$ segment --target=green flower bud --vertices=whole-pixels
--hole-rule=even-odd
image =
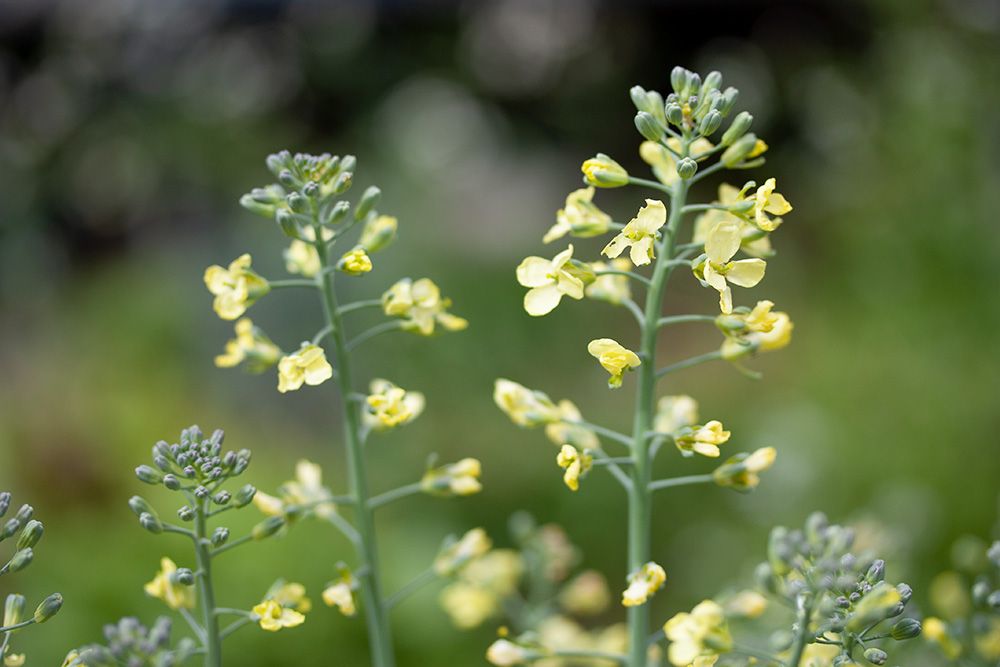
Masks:
[[[742,136],[726,149],[721,156],[720,160],[726,167],[731,168],[745,159],[751,154],[756,146],[757,140],[756,134],[749,133]]]
[[[34,618],[37,623],[44,623],[55,615],[60,609],[63,603],[63,599],[60,594],[56,593],[46,598],[36,609],[34,613]]]
[[[17,549],[19,550],[30,547],[33,548],[41,538],[43,533],[43,527],[42,523],[36,520],[31,520],[23,529],[17,543]]]
[[[240,488],[234,499],[234,505],[238,508],[245,506],[252,501],[257,490],[253,485],[247,484]]]
[[[7,627],[17,624],[25,620],[26,599],[23,595],[17,594],[9,594],[6,599],[4,616],[2,626]]]
[[[704,136],[709,136],[718,130],[721,125],[722,119],[722,113],[713,109],[706,114],[702,120],[699,127],[699,133]]]
[[[777,595],[780,589],[778,580],[773,571],[770,563],[761,563],[754,569],[754,579],[757,586],[760,590],[773,595]]]
[[[704,96],[699,98],[700,100],[693,112],[692,116],[697,119],[701,119],[711,111],[716,103],[721,97],[721,95],[718,90],[711,90]]]
[[[161,455],[156,455],[153,460],[155,466],[162,472],[169,472],[171,469],[171,465],[169,460],[165,457]]]
[[[229,529],[225,527],[217,527],[213,532],[211,539],[211,543],[213,547],[220,546],[228,541],[230,533]]]
[[[304,185],[302,189],[302,193],[305,197],[312,198],[316,198],[320,194],[321,190],[319,185],[314,181],[309,181]]]
[[[178,517],[185,522],[189,522],[194,520],[196,515],[195,510],[190,507],[185,505],[177,510]]]
[[[681,126],[684,120],[683,110],[677,103],[670,103],[666,105],[665,114],[668,122],[675,126]]]
[[[14,534],[21,528],[22,522],[15,517],[7,521],[3,528],[2,532],[0,532],[0,539],[5,539],[10,537]]]
[[[10,561],[8,566],[10,572],[16,572],[24,569],[33,561],[33,549],[29,547],[17,551],[14,556]]]
[[[343,194],[351,187],[353,175],[350,171],[343,171],[338,176],[334,184],[333,189],[335,194]]]
[[[152,514],[144,511],[139,517],[139,521],[141,526],[148,531],[154,534],[159,534],[163,532],[163,526],[161,521],[157,517]]]
[[[864,651],[864,658],[874,665],[883,665],[886,663],[888,656],[886,652],[878,648],[872,647]]]
[[[865,576],[865,580],[870,584],[874,584],[884,580],[885,570],[885,562],[881,559],[876,559],[870,566]]]
[[[689,157],[684,157],[678,161],[676,169],[679,176],[683,179],[689,179],[694,176],[697,171],[698,166],[695,160]]]
[[[698,92],[700,89],[702,84],[702,80],[700,75],[694,72],[688,71],[686,78],[685,91],[680,97],[688,97],[690,106],[695,106],[695,100],[698,96]]]
[[[291,156],[288,150],[283,150],[278,153],[268,155],[266,159],[266,164],[269,170],[277,177],[278,177],[282,170],[286,169],[291,163]]]
[[[10,492],[5,491],[0,493],[0,519],[4,516],[10,505],[12,497]]]
[[[289,238],[298,238],[299,234],[299,227],[292,212],[287,209],[280,209],[275,213],[275,218],[282,232]]]
[[[896,586],[896,590],[900,593],[900,600],[904,605],[909,602],[911,598],[913,593],[912,589],[907,583],[901,583]]]
[[[366,189],[354,210],[354,219],[359,221],[363,219],[374,209],[381,197],[381,190],[375,186],[371,186]]]
[[[921,634],[922,627],[920,621],[910,618],[906,618],[901,620],[892,626],[889,631],[890,636],[896,640],[905,640],[915,638]]]
[[[290,169],[283,169],[278,173],[277,177],[280,183],[289,187],[296,187],[301,184],[298,178],[297,179]]]
[[[173,491],[180,489],[181,483],[179,479],[173,473],[168,473],[163,476],[163,483],[166,488]]]
[[[728,87],[722,94],[718,107],[717,107],[724,118],[729,115],[737,103],[739,98],[739,91],[733,87]]]
[[[344,155],[339,164],[339,169],[343,171],[348,171],[352,172],[356,168],[357,160],[355,156],[351,155]]]
[[[144,464],[139,466],[135,469],[135,473],[138,479],[143,482],[148,484],[155,485],[161,483],[162,479],[161,473],[150,466]]]
[[[252,530],[253,540],[261,540],[272,536],[280,530],[284,525],[285,521],[284,517],[280,515],[277,515],[268,517],[254,526]]]
[[[671,87],[678,96],[682,96],[687,86],[688,77],[690,72],[684,68],[676,65],[672,70],[670,76]]]
[[[174,573],[177,583],[188,586],[195,584],[195,577],[191,569],[187,568],[178,568]]]
[[[641,111],[636,114],[634,121],[636,127],[640,134],[646,139],[650,141],[659,142],[663,136],[664,131],[662,127],[652,115],[644,111]]]
[[[140,496],[133,496],[128,500],[128,504],[131,510],[137,517],[142,515],[144,513],[148,513],[155,516],[157,514],[153,507],[143,498]]]
[[[666,118],[664,112],[664,101],[661,95],[655,91],[647,91],[640,86],[634,86],[630,91],[630,96],[638,111],[647,113],[662,124],[666,124]]]
[[[842,654],[835,657],[832,662],[832,667],[851,667],[857,664],[852,659],[849,655],[844,655]]]
[[[320,216],[321,223],[330,224],[338,224],[344,220],[350,210],[350,206],[349,202],[341,200],[333,200],[331,199],[321,211]]]
[[[21,524],[23,524],[31,520],[34,511],[32,506],[28,504],[23,504],[19,509],[15,517]]]
[[[987,552],[987,557],[994,568],[1000,569],[1000,541],[994,541]],[[0,516],[2,516],[2,512],[0,512]],[[2,507],[1,503],[0,507]]]
[[[699,92],[699,95],[703,96],[711,90],[720,90],[723,78],[721,73],[718,71],[712,71],[706,76]]]
[[[747,132],[752,125],[753,117],[750,113],[743,111],[735,116],[729,127],[723,135],[720,143],[725,146],[730,146]]]
[[[987,603],[991,608],[995,612],[1000,613],[1000,591],[995,591],[987,597]]]
[[[231,493],[223,489],[213,496],[212,500],[214,504],[221,505],[225,505],[229,503],[232,498]]]
[[[273,217],[277,209],[275,205],[262,203],[257,200],[250,194],[244,194],[239,198],[239,203],[242,207],[251,212],[268,218]]]

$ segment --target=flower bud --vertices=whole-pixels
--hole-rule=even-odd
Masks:
[[[279,172],[277,176],[280,183],[286,186],[292,187],[297,186],[301,183],[299,181],[294,175],[290,169],[284,169]]]
[[[325,224],[338,224],[343,221],[350,210],[350,206],[349,202],[341,200],[335,200],[331,199],[320,211],[320,221]]]
[[[676,65],[672,70],[670,76],[671,87],[678,96],[682,96],[687,86],[687,82],[690,72],[684,68]]]
[[[986,602],[991,608],[994,612],[1000,613],[1000,591],[995,591],[987,597]]]
[[[157,517],[152,514],[144,511],[139,517],[139,521],[141,526],[148,531],[154,534],[160,534],[163,530],[163,526],[161,521]]]
[[[169,460],[165,457],[158,454],[153,459],[154,464],[160,471],[164,472],[168,472],[172,469]]]
[[[884,665],[888,657],[885,651],[874,647],[864,650],[864,656],[867,661],[875,665]]]
[[[700,134],[707,137],[717,131],[721,125],[722,119],[722,114],[717,110],[711,110],[705,115],[700,124],[699,129]]]
[[[287,168],[290,164],[291,156],[288,150],[284,150],[278,153],[268,155],[266,159],[266,164],[269,170],[277,177],[278,177],[282,170]]]
[[[663,128],[655,118],[650,114],[644,111],[641,111],[636,114],[634,121],[636,127],[640,134],[646,139],[650,141],[659,142],[663,136]]]
[[[366,189],[354,210],[354,218],[359,221],[363,219],[374,209],[381,197],[381,190],[375,186],[371,186]]]
[[[195,510],[190,507],[186,505],[177,510],[177,514],[180,519],[185,522],[189,522],[194,520],[196,515]]]
[[[64,600],[60,594],[56,593],[46,598],[36,609],[34,613],[34,618],[37,623],[44,623],[55,615],[60,609]]]
[[[628,173],[622,166],[605,154],[598,153],[597,156],[584,162],[581,168],[584,174],[584,180],[587,184],[599,187],[611,188],[623,186],[628,183]]]
[[[299,227],[292,212],[287,209],[280,209],[275,213],[275,218],[282,232],[289,238],[298,238],[299,232]]]
[[[753,117],[750,113],[743,111],[738,114],[732,121],[729,127],[723,135],[720,143],[725,146],[730,146],[747,132],[752,125]]]
[[[339,164],[339,169],[343,171],[349,171],[353,172],[356,167],[357,161],[356,157],[352,155],[344,155]]]
[[[678,175],[683,179],[689,179],[694,176],[697,171],[698,166],[695,160],[689,157],[683,157],[678,162],[676,168]]]
[[[912,589],[907,583],[901,583],[896,586],[896,590],[900,593],[900,600],[904,605],[909,602],[911,598],[913,593]]]
[[[19,509],[17,513],[14,518],[19,521],[20,524],[23,524],[31,520],[34,511],[32,506],[28,504],[23,504]]]
[[[296,213],[305,214],[309,212],[309,201],[297,192],[293,192],[286,196],[286,201],[290,209]]]
[[[23,529],[17,543],[17,549],[19,550],[30,547],[33,548],[41,538],[43,533],[43,527],[42,523],[36,520],[31,520]]]
[[[217,527],[213,532],[211,539],[211,543],[213,547],[220,546],[228,541],[230,533],[228,528],[224,527]]]
[[[22,570],[32,562],[33,558],[33,549],[29,547],[18,551],[17,551],[9,563],[9,572],[16,572]]]
[[[920,621],[910,618],[906,618],[901,620],[892,626],[889,631],[890,636],[896,640],[904,640],[914,638],[921,634],[922,627]]]
[[[232,498],[231,493],[223,489],[213,496],[212,500],[215,504],[220,505],[225,505],[229,503]]]
[[[0,493],[0,519],[4,516],[10,505],[11,500],[12,496],[11,496],[10,492],[5,491]]]
[[[272,536],[282,528],[285,522],[284,516],[279,515],[275,515],[269,517],[255,525],[252,530],[253,540],[261,540]]]
[[[987,552],[987,556],[991,564],[996,568],[1000,568],[1000,541],[994,541]],[[0,516],[2,516],[1,512]]]
[[[754,151],[757,141],[756,135],[752,133],[747,133],[737,139],[723,153],[720,160],[727,168],[731,168],[745,159]]]
[[[665,114],[668,122],[675,126],[681,126],[684,120],[683,110],[682,110],[681,106],[675,103],[670,103],[666,105]]]
[[[865,579],[868,583],[873,584],[884,580],[885,568],[885,562],[881,559],[876,559],[869,568],[865,576]]]
[[[4,616],[2,626],[7,627],[17,624],[25,620],[26,599],[23,595],[17,594],[9,594],[6,599]]]
[[[176,490],[180,489],[181,485],[180,481],[174,474],[168,473],[163,476],[163,483],[166,488],[170,490]]]
[[[178,568],[174,573],[177,583],[188,586],[195,584],[195,576],[191,569],[187,568]]]
[[[371,214],[366,220],[358,243],[372,253],[385,249],[395,240],[398,223],[397,218],[392,216]]]
[[[21,528],[22,522],[15,517],[7,521],[3,528],[2,532],[0,532],[0,540],[8,538],[14,534]]]
[[[247,484],[240,488],[235,497],[234,504],[237,508],[243,507],[252,501],[257,490],[253,485]]]
[[[244,194],[239,198],[239,203],[242,207],[251,212],[268,218],[273,217],[277,209],[275,205],[260,202],[251,194]]]
[[[353,173],[349,171],[342,171],[338,176],[334,183],[333,188],[335,194],[343,194],[352,186]]]
[[[162,481],[162,474],[150,466],[144,464],[139,466],[135,470],[135,474],[140,481],[153,485],[158,484]]]
[[[718,107],[717,107],[723,117],[728,116],[738,102],[739,96],[739,91],[733,87],[728,87],[722,94]]]

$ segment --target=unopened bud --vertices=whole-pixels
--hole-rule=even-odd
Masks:
[[[753,116],[744,110],[735,116],[729,127],[723,135],[721,141],[722,145],[726,146],[730,146],[749,131],[753,121]]]
[[[166,488],[170,490],[177,490],[181,488],[181,483],[179,479],[174,474],[168,473],[163,476],[163,483]]]
[[[756,135],[752,133],[748,133],[743,135],[733,143],[723,153],[720,160],[726,167],[731,168],[741,162],[751,154],[756,147],[757,139]]]
[[[885,570],[885,564],[884,560],[876,559],[869,568],[865,576],[865,579],[868,583],[873,584],[884,580]]]
[[[689,74],[688,70],[679,66],[675,66],[672,70],[670,76],[671,87],[678,96],[682,95],[687,85],[687,78]]]
[[[650,114],[644,111],[641,111],[636,114],[634,121],[636,127],[640,134],[646,139],[650,141],[659,142],[663,136],[664,130],[657,120]]]
[[[719,71],[712,71],[706,76],[699,92],[702,97],[711,90],[719,90],[721,87],[723,77]]]
[[[139,521],[141,526],[148,531],[154,534],[159,534],[163,532],[163,526],[161,521],[151,513],[145,512],[139,516]]]
[[[297,238],[299,233],[298,225],[292,212],[287,209],[280,209],[275,213],[275,218],[282,232],[289,238]]]
[[[5,491],[0,493],[0,519],[4,516],[10,505],[12,497],[10,492]]]
[[[584,174],[584,180],[587,184],[607,188],[620,187],[628,184],[628,173],[622,166],[605,154],[598,153],[597,156],[584,162],[581,168]]]
[[[223,490],[215,494],[212,499],[215,504],[220,505],[225,505],[229,503],[232,497],[230,491]]]
[[[36,520],[31,520],[23,529],[17,543],[17,549],[20,550],[25,548],[34,547],[41,538],[43,533],[43,527],[42,523]]]
[[[372,253],[385,249],[395,240],[398,223],[397,218],[392,216],[371,214],[365,222],[358,243]]]
[[[872,647],[864,651],[864,656],[867,661],[875,665],[883,665],[886,663],[888,656],[886,652],[878,648]]]
[[[63,599],[60,594],[56,593],[46,598],[36,609],[34,613],[34,620],[38,623],[44,623],[55,615],[60,609],[63,603]]]
[[[1000,591],[995,591],[987,597],[987,603],[995,613],[996,612],[1000,613]]]
[[[252,501],[257,490],[253,485],[247,484],[240,488],[235,497],[234,503],[237,508],[243,507]]]
[[[162,481],[162,474],[150,466],[144,464],[139,466],[135,470],[135,474],[140,481],[153,485],[158,484]]]
[[[909,602],[911,598],[913,593],[912,589],[907,583],[901,583],[896,586],[896,590],[900,593],[900,600],[904,605]]]
[[[9,572],[16,572],[24,569],[33,561],[33,550],[29,547],[16,552],[14,556],[9,563]]]
[[[20,522],[21,525],[29,521],[33,516],[34,511],[32,506],[28,504],[24,504],[19,509],[17,513],[14,518]]]
[[[309,181],[303,186],[302,191],[303,195],[309,198],[316,198],[321,192],[319,184],[314,181]]]
[[[737,103],[739,98],[739,91],[733,87],[728,87],[723,93],[717,108],[721,113],[725,117],[729,115]]]
[[[253,540],[261,540],[272,536],[282,528],[285,522],[284,516],[279,515],[275,515],[269,517],[255,525],[252,530]]]
[[[901,620],[892,626],[889,631],[890,636],[896,640],[905,640],[917,637],[921,634],[922,627],[920,621],[911,618],[907,618]]]
[[[711,110],[705,115],[700,124],[699,129],[700,134],[707,137],[717,131],[721,125],[722,119],[722,114],[717,110]]]
[[[228,528],[224,527],[217,527],[213,532],[211,539],[211,543],[213,547],[221,546],[223,544],[228,541],[230,533]]]
[[[277,175],[279,182],[286,186],[297,186],[299,183],[299,181],[289,169],[283,169]]]
[[[374,209],[381,197],[381,190],[375,186],[371,186],[366,189],[354,210],[354,219],[359,221],[363,219]]]
[[[304,214],[309,211],[309,201],[297,192],[292,192],[286,197],[286,201],[290,209],[297,213]]]
[[[351,187],[353,175],[350,171],[343,171],[339,175],[334,183],[333,189],[335,194],[343,194]]]
[[[180,519],[185,522],[189,522],[194,520],[196,515],[195,510],[190,507],[186,505],[177,510],[177,514]]]
[[[336,201],[332,200],[329,204],[324,207],[320,217],[321,221],[328,224],[338,224],[344,220],[350,210],[350,203],[346,201],[340,200]]]
[[[266,164],[269,170],[277,177],[280,175],[281,171],[289,166],[291,157],[289,152],[286,150],[275,154],[268,155],[266,159]]]
[[[195,576],[191,569],[187,568],[178,568],[174,574],[177,582],[183,585],[190,586],[195,583]]]
[[[689,179],[694,176],[697,171],[698,166],[695,160],[689,157],[684,157],[677,162],[676,169],[679,176],[683,179]]]
[[[668,122],[673,125],[678,127],[683,124],[684,118],[683,111],[680,105],[673,103],[668,103],[665,108],[665,114]]]
[[[17,594],[9,594],[6,599],[4,616],[2,625],[6,627],[20,623],[25,619],[26,603],[26,599],[23,595]]]

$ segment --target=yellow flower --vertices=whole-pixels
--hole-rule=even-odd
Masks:
[[[791,335],[794,325],[787,314],[783,312],[769,313],[769,317],[774,318],[769,331],[751,331],[743,336],[728,336],[721,348],[723,358],[727,360],[735,360],[746,356],[758,351],[769,351],[783,348],[790,343]]]
[[[461,629],[470,629],[480,625],[499,610],[499,600],[495,592],[488,589],[462,582],[455,582],[444,588],[439,595],[440,604],[449,615],[454,625]]]
[[[587,570],[580,574],[562,589],[559,595],[560,605],[568,612],[579,615],[595,615],[605,610],[611,599],[610,593],[605,576],[595,570]]]
[[[514,423],[522,427],[530,428],[545,424],[550,424],[556,422],[560,419],[560,412],[547,395],[542,392],[529,389],[518,383],[501,378],[496,380],[493,398],[496,405],[509,416]]]
[[[305,587],[299,583],[286,583],[281,579],[272,586],[273,592],[269,591],[267,598],[275,600],[285,608],[293,609],[302,613],[308,612],[311,608],[311,601],[305,597]]]
[[[336,265],[337,270],[349,275],[355,276],[359,276],[371,271],[373,267],[372,261],[363,247],[358,246],[343,255]]]
[[[267,281],[250,269],[251,258],[250,254],[244,254],[232,262],[227,269],[217,265],[210,266],[204,273],[204,282],[211,293],[216,296],[212,307],[221,318],[230,320],[238,318],[252,304],[271,290]]]
[[[367,219],[358,243],[370,253],[377,252],[386,248],[395,240],[398,222],[396,217],[383,215]]]
[[[730,261],[740,247],[742,237],[736,224],[724,221],[715,225],[709,233],[705,243],[706,260],[695,269],[696,276],[705,284],[714,288],[720,293],[720,308],[723,313],[730,313],[732,309],[732,297],[729,283],[745,287],[754,287],[763,277],[767,263],[758,258]]]
[[[613,389],[621,386],[623,374],[636,368],[641,364],[639,357],[633,352],[625,348],[612,339],[605,338],[592,340],[588,345],[588,352],[597,359],[601,364],[611,375],[608,386]]]
[[[658,401],[656,414],[654,418],[654,430],[660,433],[673,434],[685,427],[694,426],[698,420],[698,409],[697,402],[689,396],[685,395],[665,396]]]
[[[686,457],[696,453],[709,457],[717,457],[721,454],[718,445],[725,443],[730,437],[730,431],[724,431],[721,422],[713,420],[702,426],[682,428],[674,438],[676,446]]]
[[[162,600],[172,609],[184,608],[193,610],[195,606],[195,591],[193,587],[180,584],[176,577],[177,566],[170,558],[164,557],[161,561],[160,568],[153,581],[144,585],[144,591],[152,597]]]
[[[765,258],[774,255],[768,234],[745,219],[735,214],[734,211],[740,212],[740,216],[745,216],[746,210],[752,210],[752,202],[746,202],[743,198],[744,192],[731,185],[724,183],[719,186],[717,200],[711,203],[729,207],[729,210],[707,210],[695,219],[692,243],[704,244],[710,230],[719,222],[726,221],[736,224],[740,229],[742,250],[753,257]]]
[[[242,318],[236,322],[235,328],[236,338],[230,340],[226,343],[224,353],[215,357],[214,362],[216,366],[223,368],[233,367],[245,361],[248,372],[255,373],[263,372],[275,364],[281,356],[282,352],[259,328],[255,327],[249,318]]]
[[[277,631],[284,627],[294,627],[304,622],[305,616],[295,610],[283,607],[281,603],[273,599],[268,599],[253,607],[252,611],[256,616],[261,628],[270,631]]]
[[[616,258],[623,252],[625,248],[631,246],[630,259],[635,266],[648,264],[655,257],[653,245],[655,241],[659,236],[659,229],[666,223],[666,210],[664,204],[658,200],[646,199],[646,206],[642,207],[638,213],[601,252],[610,258]]]
[[[713,472],[714,481],[721,486],[726,486],[738,491],[748,491],[756,487],[760,483],[758,474],[772,465],[776,457],[776,450],[772,447],[765,447],[757,450],[751,454],[741,453],[732,457]]]
[[[5,643],[3,646],[3,663],[4,667],[21,667],[25,664],[26,658],[25,654],[8,653],[10,647]]]
[[[732,639],[725,622],[724,612],[721,606],[710,600],[705,600],[697,605],[690,613],[684,612],[679,613],[665,623],[664,628],[666,636],[671,642],[668,651],[668,657],[671,663],[679,667],[685,667],[700,657],[712,657],[728,651],[732,648]]]
[[[443,575],[452,575],[463,565],[472,559],[482,555],[488,551],[493,544],[483,528],[476,528],[469,531],[459,540],[448,543],[435,560],[433,566],[437,573]]]
[[[572,445],[564,444],[557,456],[557,462],[560,467],[567,468],[564,477],[564,482],[570,489],[574,491],[578,490],[580,477],[585,476],[592,466],[593,457],[585,452],[579,452]]]
[[[368,410],[362,413],[362,419],[366,426],[376,431],[384,431],[409,422],[413,420],[422,413],[425,405],[425,399],[423,393],[412,391],[406,391],[387,380],[375,378],[371,381],[370,386],[371,393],[366,399]]]
[[[754,221],[757,227],[765,231],[773,231],[781,222],[780,218],[772,220],[767,214],[782,215],[790,212],[792,208],[782,195],[774,191],[777,182],[774,178],[770,178],[762,186],[757,189],[754,201]]]
[[[449,331],[461,330],[467,327],[468,322],[445,311],[451,304],[450,300],[441,297],[439,288],[429,279],[423,278],[414,282],[409,279],[400,280],[382,295],[383,309],[386,315],[407,318],[402,328],[427,336],[433,334],[436,322]]]
[[[584,181],[589,185],[608,188],[619,187],[627,184],[629,179],[627,171],[618,163],[605,154],[598,153],[597,156],[584,162],[581,168],[584,174]]]
[[[582,421],[582,416],[578,408],[569,399],[562,399],[556,407],[559,421],[551,422],[545,426],[545,435],[556,445],[570,444],[581,449],[593,449],[599,447],[600,443],[594,432],[577,423]]]
[[[641,158],[650,165],[655,176],[661,183],[670,186],[678,180],[675,161],[673,155],[665,148],[657,142],[645,141],[640,146],[639,153]],[[713,145],[710,141],[704,138],[700,138],[691,143],[690,152],[693,157],[712,149]],[[681,149],[681,143],[678,139],[671,137],[667,142],[672,149],[678,153]]]
[[[283,483],[279,488],[281,498],[274,497],[258,490],[253,497],[253,503],[265,514],[269,516],[283,515],[290,519],[300,516],[304,512],[311,512],[322,518],[336,513],[336,508],[332,500],[333,496],[330,490],[322,484],[322,470],[320,466],[305,459],[300,459],[296,465],[296,479]],[[292,510],[292,515],[287,514]]]
[[[303,343],[302,347],[295,353],[283,357],[278,361],[279,381],[278,390],[283,393],[300,388],[303,383],[313,386],[317,385],[332,377],[333,373],[332,368],[326,359],[323,349],[318,346],[307,343]]]
[[[551,260],[535,256],[528,257],[521,262],[516,271],[517,280],[522,286],[531,288],[524,297],[524,308],[531,316],[540,316],[548,313],[558,305],[564,294],[578,300],[584,297],[584,286],[594,279],[592,270],[584,264],[572,261],[573,246],[569,245],[567,249],[559,253]]]
[[[574,236],[585,238],[596,236],[606,232],[611,222],[611,217],[592,204],[592,199],[595,192],[594,186],[576,190],[567,196],[565,207],[557,212],[557,223],[543,236],[543,243],[547,243],[562,237],[568,233]]]
[[[596,275],[594,282],[585,288],[585,295],[592,299],[605,301],[614,305],[620,305],[631,298],[631,291],[628,277],[620,274]],[[630,270],[632,266],[629,260],[624,258],[616,258],[608,264],[603,262],[594,262],[590,265],[595,274],[608,270],[625,271]]]
[[[321,595],[325,604],[329,606],[336,606],[341,613],[346,616],[354,616],[357,612],[355,593],[358,587],[358,582],[345,566],[341,566],[341,578],[328,584]]]
[[[466,458],[457,462],[435,469],[428,470],[424,475],[421,481],[421,486],[423,491],[430,494],[444,496],[452,495],[461,496],[475,494],[481,490],[482,486],[478,479],[481,475],[481,462],[474,458]]]
[[[627,580],[628,586],[622,594],[622,604],[627,607],[644,604],[650,596],[656,592],[665,582],[665,573],[662,567],[654,562],[649,562],[638,571],[630,574]]]
[[[511,667],[521,664],[526,664],[529,654],[525,648],[514,643],[506,639],[501,638],[496,640],[488,649],[486,654],[486,658],[490,663],[499,667]]]

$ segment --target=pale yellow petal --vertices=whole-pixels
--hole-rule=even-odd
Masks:
[[[742,287],[752,287],[759,283],[765,274],[766,262],[760,259],[747,259],[734,262],[731,269],[725,274],[725,278],[732,283]]]

